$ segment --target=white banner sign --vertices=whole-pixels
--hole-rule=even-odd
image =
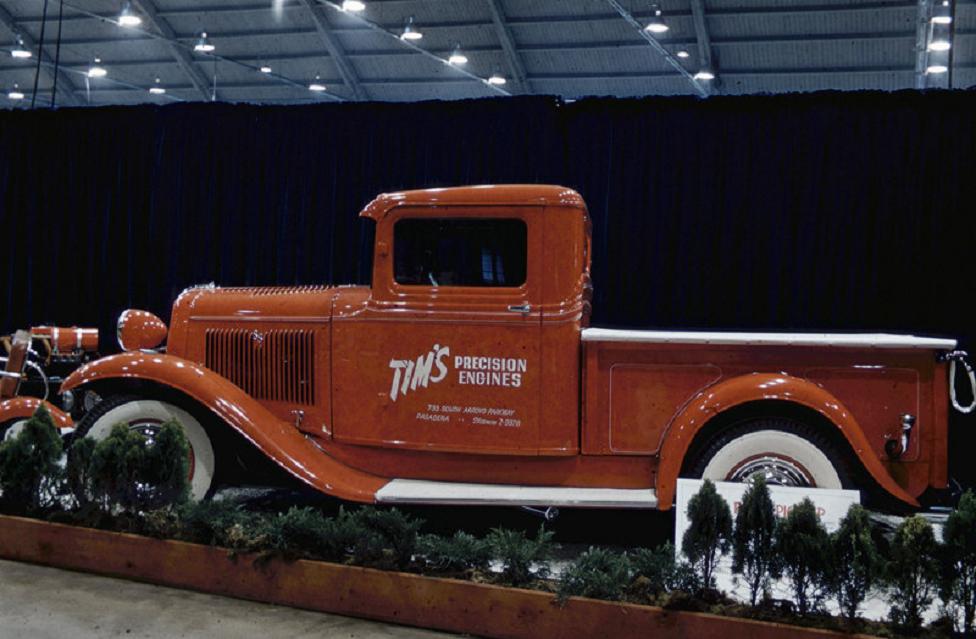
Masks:
[[[770,484],[769,489],[776,515],[784,518],[793,507],[808,496],[816,507],[819,517],[830,533],[839,527],[840,520],[845,516],[850,505],[860,503],[860,491],[852,490],[826,489],[775,486]],[[703,484],[703,480],[679,479],[677,484],[675,528],[675,545],[676,557],[680,557],[683,536],[688,527],[687,507],[690,500],[699,490]],[[734,520],[748,484],[727,482],[715,482],[716,490],[728,503]]]

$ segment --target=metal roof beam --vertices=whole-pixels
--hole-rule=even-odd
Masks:
[[[690,83],[695,91],[703,97],[707,97],[709,93],[708,89],[700,82],[696,80],[692,76],[670,52],[656,39],[644,29],[644,25],[637,21],[632,14],[628,11],[616,0],[605,0],[609,5],[616,10],[618,14],[636,30],[640,36],[646,40],[651,46],[656,51],[664,58],[665,62],[671,66],[683,77]]]
[[[345,85],[348,86],[356,100],[366,100],[368,96],[360,83],[356,73],[348,59],[325,14],[324,8],[314,0],[301,0],[301,2],[310,12],[318,34],[330,56],[333,60]]]
[[[486,0],[491,14],[496,33],[502,47],[513,79],[519,92],[524,93],[531,93],[531,89],[522,59],[517,50],[514,39],[506,21],[506,17],[499,0]]]
[[[700,66],[709,70],[715,75],[715,79],[702,85],[712,94],[716,93],[719,81],[717,69],[713,61],[711,42],[706,22],[704,0],[690,0],[693,21],[695,30]]]
[[[511,96],[510,92],[467,70],[458,65],[452,65],[445,59],[438,56],[410,41],[402,39],[393,32],[370,20],[361,15],[344,11],[339,4],[330,0],[316,0],[322,5],[348,16],[373,31],[398,43],[402,46],[438,63],[447,65],[456,73],[464,76],[470,80],[476,81],[492,92],[506,96]]]
[[[177,37],[175,32],[165,19],[159,16],[157,8],[152,0],[131,0],[132,7],[144,15],[150,27],[154,29],[164,37],[169,48],[178,65],[200,94],[204,100],[216,100],[216,90],[211,91],[209,81],[202,71],[196,66],[190,53],[176,41]]]
[[[4,7],[0,5],[0,23],[16,37],[21,37],[24,46],[36,53],[46,74],[54,84],[56,78],[62,98],[70,106],[76,106],[80,104],[73,94],[76,88],[66,72],[62,69],[56,67],[48,54],[39,48],[36,42],[25,30],[20,27],[17,20]],[[52,95],[52,104],[55,99]]]

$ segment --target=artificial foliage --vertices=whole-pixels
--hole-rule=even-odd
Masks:
[[[68,449],[65,470],[66,487],[72,496],[77,507],[84,509],[90,508],[93,501],[92,459],[97,442],[91,438],[86,437],[75,441]]]
[[[529,539],[524,531],[499,528],[492,529],[488,534],[487,539],[494,555],[501,563],[501,581],[513,586],[524,586],[536,579],[547,578],[549,571],[548,562],[552,557],[557,547],[552,540],[554,533],[546,530],[543,524],[539,529],[534,539]]]
[[[418,546],[429,568],[438,572],[451,572],[456,573],[470,571],[483,571],[488,569],[492,554],[492,548],[486,539],[480,538],[463,531],[457,531],[450,537],[429,534],[418,537]]]
[[[63,446],[60,435],[48,411],[41,405],[32,417],[28,419],[20,433],[0,443],[0,496],[6,508],[14,512],[23,513],[36,512],[51,505],[56,496],[57,487],[62,477],[62,470],[59,464],[63,451]]]
[[[778,527],[774,551],[779,555],[784,575],[789,579],[797,608],[797,612],[802,616],[818,608],[827,594],[831,570],[830,539],[828,533],[818,517],[815,506],[809,498],[804,498],[801,502],[793,507]]]
[[[943,529],[942,576],[943,589],[947,596],[942,597],[962,611],[962,631],[968,636],[976,635],[976,624],[973,619],[976,614],[976,494],[971,490],[967,490],[962,496],[957,507],[949,516]]]
[[[714,584],[714,572],[720,558],[728,553],[731,545],[732,525],[732,518],[728,503],[717,493],[714,483],[706,479],[698,493],[689,500],[687,511],[689,523],[682,540],[682,551],[698,574],[702,588],[712,588]]]
[[[830,536],[831,555],[833,566],[830,577],[831,589],[844,616],[852,623],[857,617],[861,605],[879,581],[883,564],[873,537],[867,511],[857,503],[849,508],[836,531]]]
[[[146,511],[185,501],[189,493],[188,476],[189,445],[180,425],[173,420],[162,424],[151,442],[146,436],[124,424],[116,424],[105,439],[95,445],[90,461],[91,492],[97,505],[107,511],[116,509],[131,512]]]
[[[904,520],[897,528],[890,549],[891,556],[887,568],[886,580],[890,589],[892,605],[890,614],[893,622],[912,632],[921,628],[925,610],[931,605],[937,588],[939,575],[938,546],[931,526],[927,520],[918,514]]]
[[[655,548],[638,548],[630,554],[630,561],[635,577],[635,585],[639,591],[652,598],[656,598],[665,593],[673,591],[694,592],[698,590],[699,586],[696,573],[689,564],[676,562],[674,545],[669,542]]]
[[[632,566],[627,553],[615,552],[607,549],[591,547],[578,556],[560,578],[558,593],[561,600],[571,596],[579,596],[610,600],[620,600],[631,582],[632,574]]]
[[[732,571],[742,576],[749,588],[751,605],[755,606],[760,595],[767,596],[771,579],[778,578],[781,568],[773,546],[777,522],[774,506],[765,479],[758,475],[750,484],[735,515],[734,531],[732,538]]]

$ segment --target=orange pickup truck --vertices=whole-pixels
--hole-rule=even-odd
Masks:
[[[946,488],[949,363],[962,357],[954,340],[885,334],[806,334],[591,329],[590,222],[581,195],[561,186],[520,185],[435,189],[379,195],[360,213],[376,224],[372,286],[239,288],[193,287],[175,301],[169,327],[146,311],[128,310],[119,318],[118,337],[124,352],[88,363],[65,380],[61,392],[93,391],[101,400],[77,424],[77,434],[102,437],[119,421],[150,434],[165,418],[178,418],[192,446],[192,492],[204,498],[242,446],[252,447],[303,482],[327,494],[357,502],[635,508],[671,508],[678,476],[738,481],[760,474],[781,485],[861,489],[867,498],[918,508],[923,493]]]

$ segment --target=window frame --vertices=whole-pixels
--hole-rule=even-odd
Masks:
[[[442,215],[432,216],[423,216],[408,215],[399,217],[392,222],[391,229],[391,278],[393,285],[399,288],[416,289],[436,289],[444,292],[455,289],[474,290],[489,290],[493,289],[510,290],[524,290],[528,282],[530,273],[529,264],[530,257],[529,224],[524,218],[515,215],[499,216]],[[453,221],[461,223],[468,222],[487,222],[491,221],[506,222],[516,222],[521,225],[523,245],[523,278],[519,284],[506,285],[494,284],[444,284],[410,283],[399,281],[397,274],[397,225],[404,222],[419,222],[448,223]]]

